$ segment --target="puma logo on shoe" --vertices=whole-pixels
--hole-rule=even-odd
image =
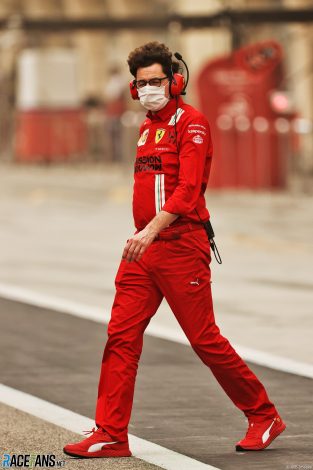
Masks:
[[[191,281],[190,284],[193,285],[198,285],[199,287],[200,283],[198,277],[195,281]]]
[[[91,445],[88,449],[88,452],[96,452],[102,450],[103,446],[109,445],[111,444],[115,444],[119,441],[116,441],[112,442],[102,442]]]
[[[269,437],[270,435],[270,431],[275,422],[275,420],[274,420],[266,431],[263,433],[262,438],[262,442],[265,443]]]

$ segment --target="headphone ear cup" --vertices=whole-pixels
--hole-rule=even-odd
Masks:
[[[132,99],[137,100],[139,100],[138,92],[137,88],[135,84],[135,80],[133,80],[129,82],[130,91]]]
[[[185,84],[185,80],[183,75],[178,73],[174,73],[176,74],[173,74],[170,84],[169,91],[170,91],[170,95],[173,97],[181,95],[184,89]]]

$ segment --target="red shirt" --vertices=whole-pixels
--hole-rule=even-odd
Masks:
[[[177,104],[175,99],[171,99],[167,105],[155,114],[148,112],[147,117],[140,129],[140,136],[137,146],[137,153],[134,170],[133,214],[135,226],[138,231],[143,229],[155,216],[162,209],[167,212],[181,215],[171,226],[192,222],[208,221],[209,217],[204,196],[208,181],[212,156],[212,143],[208,121],[200,112],[179,98]],[[176,127],[175,124],[175,112],[176,114]]]

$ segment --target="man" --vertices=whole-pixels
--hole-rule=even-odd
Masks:
[[[116,279],[116,293],[108,330],[108,340],[104,351],[99,386],[95,421],[97,427],[90,431],[91,436],[79,443],[67,445],[63,450],[70,455],[84,457],[107,457],[130,456],[127,433],[131,412],[137,367],[141,352],[144,332],[150,320],[165,297],[195,352],[210,369],[224,390],[233,402],[248,418],[249,424],[247,434],[236,446],[236,450],[261,450],[268,446],[286,427],[261,383],[222,335],[215,322],[211,295],[210,246],[203,223],[210,219],[204,196],[208,180],[212,156],[212,146],[208,122],[202,114],[192,107],[184,103],[179,95],[184,89],[183,77],[177,73],[177,63],[172,63],[172,54],[164,44],[152,42],[136,49],[129,55],[128,62],[130,70],[135,79],[131,84],[131,94],[148,110],[147,118],[141,126],[135,168],[133,203],[133,211],[136,233],[127,240]]]

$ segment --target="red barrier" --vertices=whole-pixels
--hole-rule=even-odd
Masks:
[[[87,127],[84,110],[50,110],[43,110],[18,111],[16,118],[15,146],[15,160],[18,162],[61,162],[75,159],[84,155],[87,151]]]

